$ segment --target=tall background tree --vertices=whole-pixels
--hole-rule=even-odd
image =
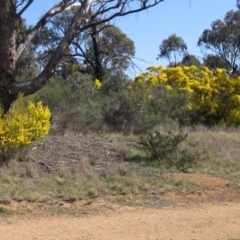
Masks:
[[[100,28],[96,34],[98,34],[97,38],[97,42],[91,41],[90,39],[86,53],[86,61],[87,65],[93,66],[95,70],[97,63],[96,59],[99,59],[99,65],[102,70],[102,74],[108,72],[120,70],[123,71],[127,69],[131,63],[131,58],[134,57],[135,51],[134,42],[130,39],[123,33],[122,33],[120,29],[114,26],[105,25]],[[97,50],[96,48],[97,45]]]
[[[239,66],[240,62],[240,33],[239,29],[240,23],[240,10],[234,11],[232,10],[227,12],[225,16],[223,21],[219,20],[214,21],[211,25],[211,29],[204,30],[198,41],[198,46],[199,46],[207,50],[208,56],[204,60],[205,64],[211,68],[224,67],[229,70],[234,69]]]
[[[189,66],[194,65],[198,67],[201,66],[201,62],[200,61],[196,56],[191,54],[186,54],[188,55],[185,55],[180,63],[180,65],[182,65]]]
[[[134,1],[130,0],[116,1],[103,1],[99,0],[94,2],[91,0],[83,0],[79,1],[73,0],[63,0],[54,6],[41,17],[34,27],[32,27],[21,41],[16,44],[16,29],[21,21],[21,16],[35,0],[1,0],[0,3],[0,84],[0,96],[1,104],[6,112],[11,106],[12,102],[16,100],[20,92],[24,94],[25,96],[34,93],[46,85],[46,84],[53,75],[66,50],[67,50],[73,38],[80,33],[89,29],[96,25],[102,24],[111,20],[117,17],[125,16],[129,14],[140,12],[155,6],[162,2],[164,0],[147,0],[143,2],[139,0]],[[52,55],[41,70],[39,74],[25,82],[20,82],[16,77],[16,64],[23,52],[36,36],[52,18],[63,11],[72,4],[77,2],[80,2],[80,7],[75,13],[69,26],[68,26],[65,34],[59,42]],[[95,19],[101,19],[100,21],[94,22]],[[90,20],[87,23],[86,19]]]
[[[206,54],[203,58],[203,65],[204,65],[213,70],[217,68],[222,68],[229,69],[229,67],[230,67],[228,62],[224,59],[217,55],[211,54]]]
[[[88,73],[93,75],[98,79],[102,81],[106,74],[107,73],[118,71],[124,72],[132,62],[131,59],[135,53],[134,42],[130,39],[117,27],[108,23],[105,23],[96,25],[74,37],[71,42],[68,49],[65,53],[62,59],[62,65],[65,67],[60,69],[64,71],[61,75],[67,76],[66,72],[71,73],[72,64],[74,64],[74,69],[77,70],[77,64],[79,71]],[[65,34],[73,16],[79,7],[75,7],[62,13],[55,17],[47,24],[42,33],[38,35],[40,49],[38,56],[41,61],[48,58],[52,55],[57,44]],[[98,19],[93,22],[102,21]]]
[[[169,66],[177,66],[179,59],[184,57],[187,53],[187,46],[183,39],[175,34],[170,35],[167,39],[163,40],[160,46],[159,47],[159,53],[157,59],[164,58],[168,60],[169,64]]]

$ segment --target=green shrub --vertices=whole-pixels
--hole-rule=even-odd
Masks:
[[[112,126],[113,131],[121,132],[127,134],[140,134],[145,133],[153,129],[156,125],[163,124],[175,124],[174,120],[170,119],[169,116],[171,114],[175,111],[169,104],[168,98],[165,93],[160,94],[148,101],[149,92],[144,89],[128,90],[125,89],[120,92],[115,94],[113,98],[109,98],[110,103],[106,109],[105,107],[104,117],[104,121],[107,125]],[[172,100],[172,104],[177,101],[176,100]],[[159,89],[154,89],[160,91],[160,87]],[[157,104],[157,98],[159,102]],[[156,102],[152,101],[156,100]]]
[[[153,132],[144,137],[142,135],[138,143],[141,149],[145,152],[147,156],[149,161],[152,162],[157,161],[158,165],[159,165],[168,169],[171,168],[175,168],[178,170],[183,171],[196,165],[199,161],[203,160],[200,153],[196,152],[192,153],[187,149],[183,149],[180,144],[187,139],[187,134],[182,133],[174,134],[170,131],[166,134],[163,134],[157,131]]]
[[[184,118],[182,109],[185,105],[185,98],[179,94],[173,95],[168,95],[167,91],[162,86],[146,89],[138,88],[138,84],[132,85],[132,90],[126,88],[127,79],[123,80],[121,84],[114,86],[117,80],[108,78],[103,80],[101,88],[97,90],[94,86],[94,80],[91,75],[87,75],[79,73],[74,73],[66,80],[55,76],[48,85],[36,94],[37,98],[42,100],[51,109],[52,115],[52,123],[51,134],[59,134],[61,135],[70,133],[107,132],[112,131],[127,134],[141,134],[153,129],[156,125],[163,124],[176,124],[175,119]]]
[[[100,90],[95,89],[93,80],[91,76],[78,73],[74,73],[66,80],[55,76],[46,87],[37,92],[35,97],[42,100],[51,109],[52,115],[52,123],[51,134],[58,134],[62,135],[66,133],[78,133],[80,132],[85,133],[93,131],[100,131],[102,123],[101,108],[105,100],[103,95],[100,99]]]

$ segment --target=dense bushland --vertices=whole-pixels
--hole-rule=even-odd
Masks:
[[[92,76],[75,72],[66,81],[59,77],[54,77],[46,88],[42,89],[37,95],[37,99],[41,99],[44,104],[48,105],[52,112],[52,133],[60,134],[64,134],[68,132],[80,133],[97,132],[122,132],[125,134],[139,134],[148,132],[152,130],[158,125],[165,124],[176,125],[195,125],[202,124],[209,127],[220,125],[221,126],[238,126],[240,122],[240,77],[233,78],[228,75],[225,69],[217,69],[213,71],[206,67],[186,66],[180,66],[172,68],[167,68],[159,67],[149,67],[146,72],[142,73],[132,81],[125,79],[113,79],[114,82],[118,83],[118,88],[108,79],[100,83],[95,81]]]
[[[119,85],[117,89],[115,84],[111,84],[108,78],[106,82],[103,81],[101,88],[97,88],[91,76],[78,73],[74,73],[69,79],[65,80],[58,77],[53,78],[49,84],[43,89],[37,93],[36,98],[43,101],[44,104],[48,105],[52,112],[52,133],[57,134],[63,134],[70,131],[75,133],[100,132],[123,132],[124,134],[135,133],[143,133],[148,131],[158,124],[166,123],[176,125],[175,119],[183,114],[182,107],[186,105],[187,98],[181,94],[175,94],[169,95],[163,87],[154,88],[147,90],[139,88],[133,91],[129,87],[130,81],[126,79],[113,80]],[[151,101],[149,101],[149,90],[152,94]]]
[[[211,70],[206,67],[186,66],[181,66],[165,69],[160,66],[156,67],[149,67],[147,71],[141,74],[135,78],[135,84],[139,85],[142,88],[148,90],[151,85],[156,87],[160,86],[164,87],[169,96],[176,95],[184,95],[187,99],[187,104],[182,108],[183,118],[176,117],[183,124],[203,124],[209,126],[219,125],[232,126],[238,126],[240,122],[240,77],[234,77],[228,76],[227,71],[224,69]],[[154,99],[152,95],[148,95],[150,99]]]
[[[125,77],[111,79],[107,77],[105,81],[101,82],[90,75],[73,72],[66,80],[56,75],[49,84],[35,95],[35,100],[43,101],[36,104],[30,101],[27,105],[22,99],[10,110],[9,114],[4,116],[1,120],[1,144],[2,152],[6,151],[6,146],[17,147],[30,144],[36,139],[47,134],[50,126],[49,120],[51,111],[41,105],[47,105],[52,112],[51,123],[51,134],[57,134],[100,133],[120,132],[126,134],[143,134],[150,133],[161,125],[169,125],[175,128],[182,126],[194,126],[202,123],[208,127],[217,126],[238,126],[240,122],[240,77],[235,78],[228,76],[226,70],[222,69],[210,70],[206,67],[186,66],[180,66],[172,68],[150,67],[132,81]],[[110,84],[112,79],[115,84]]]

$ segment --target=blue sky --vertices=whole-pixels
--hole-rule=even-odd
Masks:
[[[159,46],[163,40],[167,38],[172,34],[182,37],[188,47],[188,52],[195,55],[200,58],[202,57],[201,49],[197,45],[197,41],[204,29],[210,29],[212,21],[219,19],[223,19],[228,10],[237,10],[236,4],[236,0],[191,0],[191,5],[189,0],[165,0],[157,6],[146,11],[116,19],[113,21],[128,37],[134,41],[136,52],[135,57],[145,61],[141,61],[136,59],[134,61],[143,72],[150,65],[162,65],[166,66],[167,62],[163,60],[156,60],[159,50]],[[28,24],[35,24],[39,17],[43,14],[52,6],[59,1],[55,0],[50,0],[46,1],[40,0],[35,0],[31,7],[27,10],[23,16],[27,21]],[[135,72],[130,72],[131,76],[137,74],[139,71]]]

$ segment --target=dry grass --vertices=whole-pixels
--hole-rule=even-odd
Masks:
[[[217,176],[225,178],[230,180],[232,184],[236,186],[240,186],[240,158],[239,160],[240,152],[240,133],[236,132],[222,132],[224,131],[205,132],[199,131],[201,132],[193,132],[189,134],[189,140],[188,144],[197,149],[204,151],[208,154],[209,159],[201,164],[197,169],[197,171],[205,174]]]
[[[174,180],[164,174],[160,169],[139,164],[125,161],[129,156],[139,153],[136,144],[137,136],[131,136],[127,137],[119,134],[100,135],[53,137],[50,136],[34,144],[24,161],[11,160],[8,164],[0,167],[0,202],[7,203],[13,200],[18,201],[26,200],[29,201],[38,201],[42,202],[47,201],[51,198],[58,198],[67,201],[72,201],[108,195],[147,194],[147,193],[162,194],[174,191],[180,194],[190,194],[201,192],[201,187],[186,181]],[[205,161],[201,163],[193,169],[189,169],[189,172],[202,173],[222,177],[230,180],[230,187],[240,187],[240,136],[238,132],[217,130],[211,131],[204,129],[198,129],[194,131],[189,131],[187,145],[190,149],[199,150],[205,152],[209,158]]]

